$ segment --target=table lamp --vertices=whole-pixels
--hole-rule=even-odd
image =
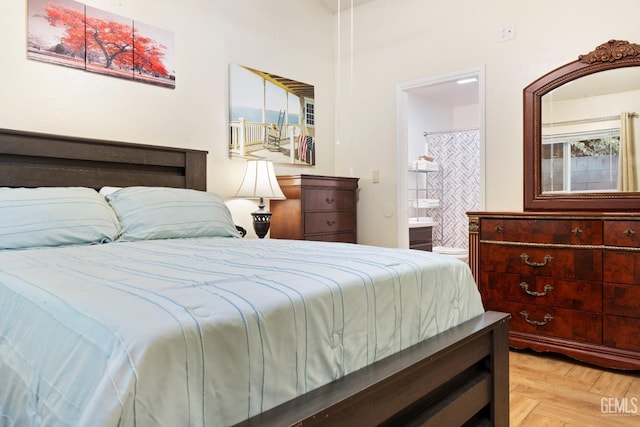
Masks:
[[[263,160],[250,160],[246,162],[245,173],[241,184],[235,196],[237,198],[259,199],[258,210],[252,212],[254,231],[259,238],[264,238],[268,231],[270,226],[270,218],[272,213],[265,209],[264,199],[286,199],[277,181],[272,161]]]

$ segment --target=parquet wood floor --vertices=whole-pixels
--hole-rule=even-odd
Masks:
[[[510,351],[510,426],[515,427],[547,426],[554,427],[608,427],[640,426],[640,372],[634,372],[603,369],[580,363],[568,358],[551,354],[520,351]]]

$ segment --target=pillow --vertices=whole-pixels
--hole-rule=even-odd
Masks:
[[[202,191],[161,187],[127,187],[106,195],[106,198],[116,213],[123,227],[123,233],[119,240],[127,241],[178,238],[205,237],[240,237],[229,210],[218,194]]]
[[[99,194],[105,197],[109,194],[110,194],[122,188],[123,187],[116,187],[108,186],[104,186],[99,190]]]
[[[94,189],[81,187],[59,187],[15,188],[1,187],[0,193],[0,249],[9,249],[109,242],[117,239],[121,230],[117,217],[106,201]]]

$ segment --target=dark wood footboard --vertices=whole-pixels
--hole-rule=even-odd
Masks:
[[[440,425],[444,426],[475,425],[509,426],[508,324],[509,314],[495,312],[487,312],[475,318],[403,351],[254,417],[241,423],[236,427],[263,426],[369,426],[380,425],[397,426]]]

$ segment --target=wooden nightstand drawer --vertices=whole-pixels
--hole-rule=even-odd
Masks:
[[[604,244],[610,246],[636,247],[640,247],[640,221],[619,220],[621,221],[608,220],[604,222]]]
[[[304,210],[323,210],[327,211],[340,210],[351,210],[355,209],[354,202],[353,191],[329,189],[304,189]]]
[[[520,245],[509,245],[485,243],[480,245],[481,254],[480,267],[483,271],[505,272],[535,276],[546,276],[567,279],[590,280],[595,281],[602,280],[602,251],[595,249],[575,249],[552,247],[535,247]]]
[[[305,234],[328,233],[332,233],[350,231],[354,230],[355,218],[355,212],[351,211],[346,212],[313,212],[305,213]]]
[[[528,219],[491,218],[493,219],[483,219],[480,240],[511,241],[517,241],[533,243],[588,245],[602,245],[602,222],[595,220],[575,219],[546,219],[542,220]]]
[[[602,312],[602,282],[596,281],[583,281],[565,280],[548,277],[541,277],[502,273],[482,272],[480,279],[480,287],[483,299],[488,300],[504,299],[509,301],[558,307],[576,310],[589,311],[598,313]]]
[[[597,344],[602,344],[602,314],[544,306],[497,301],[488,301],[485,305],[486,309],[511,313],[510,330],[516,331],[575,340]]]

